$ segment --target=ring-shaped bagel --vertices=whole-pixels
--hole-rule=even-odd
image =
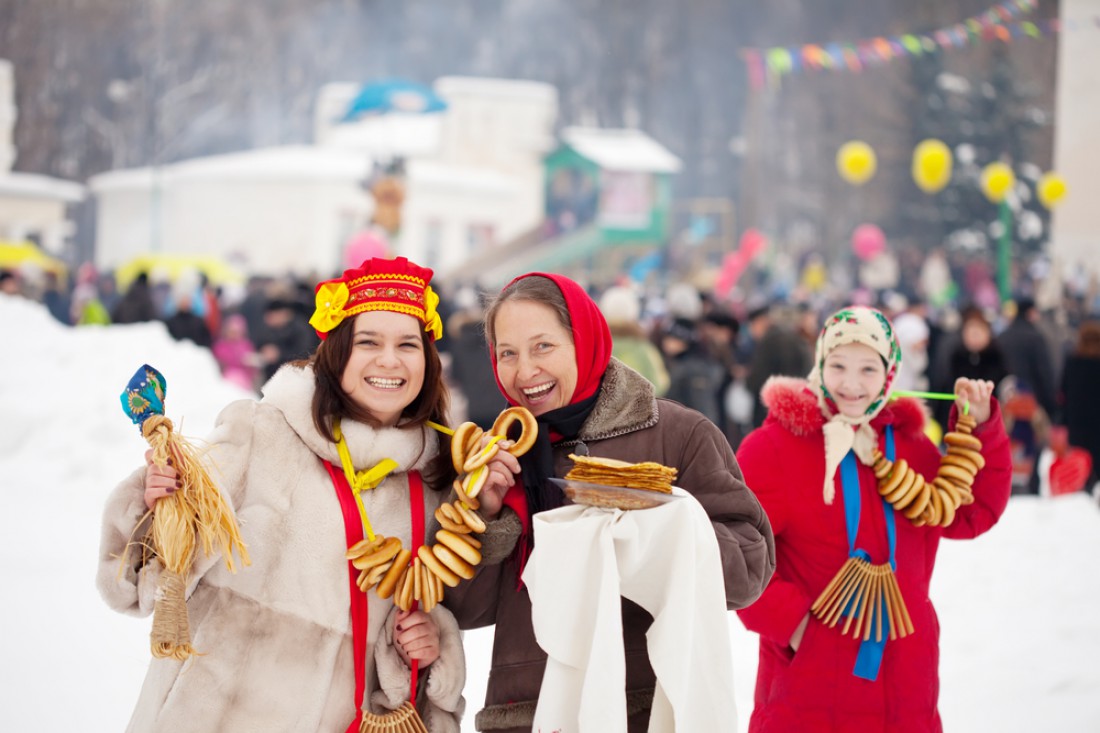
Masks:
[[[967,448],[976,451],[980,451],[982,447],[981,441],[975,436],[958,432],[949,432],[944,437],[944,442],[950,446],[955,446],[963,448]]]
[[[462,482],[463,488],[463,493],[470,498],[476,498],[486,483],[489,476],[489,470],[483,466],[465,477]]]
[[[487,526],[479,515],[473,509],[465,507],[459,502],[455,502],[453,508],[460,518],[462,523],[476,533],[482,533],[486,531]]]
[[[393,560],[393,564],[383,577],[376,590],[377,595],[383,599],[389,598],[395,591],[397,583],[408,564],[412,554],[409,550],[402,548],[398,554]]]
[[[463,466],[470,451],[470,446],[476,444],[483,432],[477,424],[472,422],[464,422],[455,429],[451,439],[451,453],[452,463],[458,473],[463,473]]]
[[[966,456],[953,453],[947,453],[941,459],[941,465],[951,465],[956,466],[968,472],[972,476],[976,475],[978,470],[977,465]]]
[[[395,557],[401,549],[401,542],[399,538],[395,537],[389,537],[384,539],[380,547],[372,552],[362,556],[352,559],[353,566],[361,570],[368,569],[388,561]]]
[[[949,464],[941,464],[938,470],[938,476],[947,478],[954,482],[968,486],[972,484],[974,477],[969,471],[958,466]]]
[[[488,464],[499,451],[501,446],[497,444],[501,436],[493,436],[493,441],[484,448],[480,448],[469,454],[462,467],[462,473],[470,473],[479,468]]]
[[[463,535],[456,534],[446,530],[441,530],[436,533],[435,539],[441,544],[447,547],[471,565],[478,565],[481,561],[481,554],[474,546],[462,539]]]
[[[949,446],[947,453],[949,455],[957,455],[966,458],[975,464],[980,471],[985,465],[985,460],[979,450],[972,449],[959,446]]]
[[[445,545],[441,544],[433,545],[431,550],[440,562],[446,566],[457,575],[464,579],[470,579],[474,577],[475,572],[474,567],[467,562]]]
[[[492,427],[491,432],[495,435],[507,437],[509,429],[513,423],[519,422],[522,427],[521,433],[507,450],[514,456],[521,456],[530,450],[533,446],[537,437],[538,429],[536,418],[530,411],[522,407],[514,406],[506,409],[498,416]]]
[[[427,545],[421,545],[417,551],[417,555],[423,564],[429,568],[433,574],[440,578],[445,585],[452,588],[457,587],[460,582],[461,578],[440,562]]]
[[[892,493],[899,486],[906,476],[908,465],[906,459],[901,458],[894,463],[892,471],[880,486],[879,491],[880,495],[886,496]]]
[[[898,501],[908,493],[916,481],[917,473],[907,467],[900,483],[897,484],[892,491],[884,495],[885,500],[892,504]]]

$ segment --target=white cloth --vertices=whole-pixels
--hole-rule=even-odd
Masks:
[[[711,522],[696,499],[679,489],[673,489],[681,498],[647,510],[624,511],[571,505],[534,516],[535,548],[522,577],[530,592],[535,637],[549,656],[532,729],[565,733],[625,733],[626,729],[625,670],[620,595],[644,607],[655,619],[647,635],[649,657],[657,678],[649,732],[736,730],[732,654],[719,549]]]

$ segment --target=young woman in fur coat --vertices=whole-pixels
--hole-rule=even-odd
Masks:
[[[264,387],[262,400],[234,402],[223,411],[208,442],[214,479],[235,512],[253,564],[232,575],[219,558],[198,554],[186,589],[193,645],[200,653],[187,661],[152,659],[129,731],[357,732],[362,709],[376,714],[397,708],[410,697],[411,659],[420,663],[416,705],[430,732],[457,733],[464,706],[465,661],[456,621],[447,610],[401,612],[371,589],[364,600],[350,592],[347,536],[360,522],[350,489],[336,486],[345,473],[337,443],[345,442],[353,476],[389,459],[397,464],[373,489],[361,491],[362,505],[374,530],[411,548],[414,523],[427,523],[450,485],[449,451],[440,449],[442,436],[427,424],[445,420],[447,398],[435,342],[442,332],[429,282],[433,272],[402,259],[371,259],[337,279],[318,284],[317,310],[310,322],[324,340],[309,360],[285,365]],[[176,488],[176,470],[148,465],[137,470],[114,490],[105,509],[98,586],[110,606],[139,616],[151,613],[161,565],[130,545],[142,539],[158,501]],[[414,518],[413,506],[422,502],[424,517]]]
[[[936,476],[942,456],[923,432],[925,413],[920,403],[908,398],[891,401],[892,383],[902,356],[890,323],[879,311],[851,306],[828,319],[817,341],[815,364],[807,381],[773,377],[762,391],[769,413],[764,425],[747,436],[737,453],[745,478],[767,511],[776,536],[777,569],[773,579],[756,604],[737,612],[747,628],[760,634],[759,666],[750,732],[825,731],[860,733],[939,733],[942,727],[937,709],[939,623],[928,592],[940,539],[973,539],[994,525],[1005,509],[1010,491],[1011,463],[1007,439],[991,382],[960,379],[955,383],[956,402],[948,428],[954,429],[959,409],[968,402],[985,464],[972,484],[973,503],[960,506],[949,526],[918,526],[881,498],[872,465],[875,448],[887,456],[893,441],[897,460],[903,459],[929,482]],[[842,631],[845,620],[828,627],[811,612],[811,606],[850,557],[857,556],[876,566],[890,562],[914,632],[867,646]]]

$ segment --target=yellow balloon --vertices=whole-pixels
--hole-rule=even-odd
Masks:
[[[984,168],[981,175],[980,184],[983,192],[992,203],[1000,203],[1015,183],[1015,177],[1010,167],[1003,163],[997,162],[988,165]]]
[[[1040,201],[1046,208],[1051,209],[1063,199],[1067,192],[1067,185],[1064,179],[1059,175],[1052,172],[1048,172],[1041,177],[1037,185],[1037,194]]]
[[[918,144],[914,150],[912,164],[912,176],[919,188],[926,193],[933,194],[943,189],[951,179],[953,164],[952,153],[946,144],[939,140],[933,139],[927,139]]]
[[[837,152],[836,163],[839,174],[844,180],[853,185],[860,186],[870,180],[876,172],[877,164],[875,152],[867,143],[860,141],[850,141],[841,146]]]

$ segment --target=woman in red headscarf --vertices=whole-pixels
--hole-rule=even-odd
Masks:
[[[534,638],[530,596],[519,580],[533,539],[528,529],[531,515],[567,502],[560,489],[546,479],[563,476],[571,467],[570,452],[634,462],[656,461],[679,470],[677,483],[693,494],[711,518],[720,550],[728,608],[742,608],[759,596],[774,570],[774,544],[768,520],[753,494],[746,488],[730,446],[716,426],[700,414],[671,401],[656,398],[651,382],[611,357],[612,342],[608,326],[593,299],[574,281],[556,274],[530,273],[511,281],[488,309],[485,324],[498,385],[510,403],[528,408],[540,424],[536,446],[520,459],[519,481],[503,474],[500,462],[493,469],[498,472],[480,497],[482,513],[493,520],[484,538],[493,551],[484,553],[482,569],[474,581],[448,592],[447,604],[465,628],[497,625],[485,708],[476,715],[475,726],[480,731],[530,731],[547,657]],[[626,691],[630,732],[647,730],[656,678],[647,653],[646,632],[653,619],[642,608],[624,599],[622,615],[626,661]]]

